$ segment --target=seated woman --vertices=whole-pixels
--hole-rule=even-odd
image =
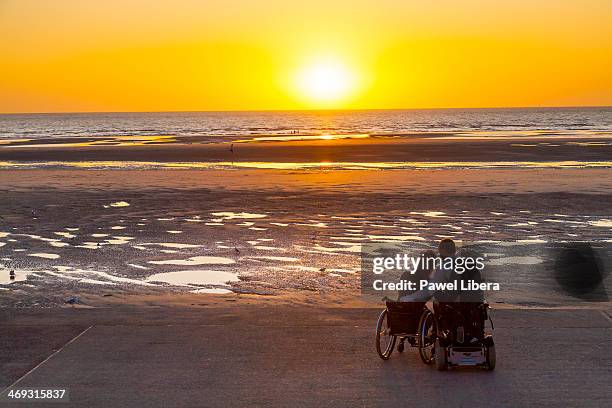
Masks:
[[[430,280],[434,267],[426,267],[429,265],[421,263],[416,271],[413,274],[411,271],[407,271],[402,274],[400,279],[403,281],[407,281],[414,282],[417,287],[420,280]],[[410,295],[418,291],[416,290],[403,290],[398,292],[398,301],[401,301],[402,297]],[[433,250],[428,250],[423,253],[423,259],[436,258],[436,254]]]
[[[417,285],[421,279],[429,280],[434,268],[427,268],[427,265],[420,264],[418,269],[413,274],[411,271],[407,271],[402,274],[401,279],[402,280],[413,282]],[[416,333],[416,328],[421,312],[425,305],[425,301],[414,301],[412,310],[413,314],[412,319],[411,318]],[[402,291],[398,291],[398,297],[397,301],[401,302],[402,297],[408,296],[417,291],[415,290],[404,290]],[[428,250],[423,253],[423,258],[436,258],[436,253],[432,250]],[[405,337],[400,337],[399,339],[398,350],[402,350],[404,347]]]
[[[400,296],[399,301],[406,302],[416,302],[420,301],[425,302],[435,296],[438,298],[446,298],[448,294],[443,293],[428,289],[422,289],[406,295]],[[442,262],[440,268],[436,268],[430,272],[429,281],[431,283],[439,283],[450,282],[454,277],[452,276],[454,271],[450,268],[444,268],[444,262]],[[456,246],[453,240],[446,237],[445,239],[441,240],[438,246],[439,256],[443,260],[450,257],[454,257],[456,252]],[[431,257],[435,257],[435,253],[432,255],[428,255]]]

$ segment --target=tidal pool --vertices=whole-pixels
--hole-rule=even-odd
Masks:
[[[236,274],[224,271],[198,270],[190,270],[186,271],[182,271],[161,273],[150,276],[145,280],[148,282],[164,282],[170,284],[179,286],[200,285],[221,285],[226,286],[228,282],[234,282],[239,280]]]
[[[235,264],[235,261],[229,258],[220,257],[212,256],[197,256],[186,259],[180,260],[179,259],[173,260],[149,261],[148,263],[152,264],[161,265],[171,265],[190,266],[212,264],[222,265],[226,265]]]

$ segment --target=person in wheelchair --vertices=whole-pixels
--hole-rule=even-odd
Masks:
[[[459,288],[453,291],[445,291],[441,293],[436,293],[433,297],[433,303],[434,313],[437,317],[438,331],[449,344],[460,344],[467,345],[478,344],[484,340],[485,332],[484,330],[488,306],[485,302],[483,290],[462,290],[460,282],[465,281],[483,282],[479,268],[473,267],[465,270],[462,274],[453,274],[452,279],[456,279],[459,283]],[[458,255],[464,258],[477,258],[476,254],[468,249],[462,249]]]
[[[451,343],[472,344],[484,340],[484,324],[487,318],[487,306],[484,300],[484,295],[482,291],[462,291],[460,287],[454,290],[441,290],[435,291],[426,289],[400,296],[399,300],[403,302],[425,302],[431,299],[433,304],[433,308],[437,323],[438,333]],[[435,269],[431,275],[429,282],[440,283],[465,280],[482,281],[480,271],[476,268],[468,269],[462,274],[456,274],[453,269],[441,267]],[[457,257],[457,249],[453,240],[447,238],[441,240],[438,247],[440,258]],[[464,257],[476,257],[471,251],[463,249],[460,255]]]
[[[420,264],[417,270],[413,274],[411,271],[407,271],[402,274],[400,278],[403,281],[409,281],[414,282],[418,287],[418,282],[423,279],[427,280],[431,279],[434,269],[433,267],[429,268],[427,266],[429,265]],[[398,291],[398,296],[397,301],[401,301],[402,297],[410,295],[418,291],[416,290],[407,290]],[[431,258],[436,258],[436,253],[432,250],[426,250],[423,254],[424,259]]]
[[[400,296],[399,301],[406,302],[423,302],[427,301],[433,297],[441,297],[445,295],[440,291],[436,291],[428,289],[422,289],[406,295]],[[449,268],[444,268],[444,262],[442,262],[440,267],[435,269],[430,273],[429,282],[434,283],[439,283],[450,282],[453,278],[453,269]],[[445,239],[441,240],[438,246],[439,257],[444,261],[446,258],[455,257],[456,251],[456,246],[453,240],[446,237]],[[434,252],[431,250],[430,254]]]
[[[413,272],[407,271],[402,274],[400,279],[402,280],[414,282],[417,286],[420,279],[430,279],[433,272],[433,268],[428,268],[427,265],[420,265],[414,274]],[[416,290],[404,290],[398,292],[398,296],[397,301],[400,302],[402,297],[410,295],[416,292]],[[423,253],[424,259],[436,257],[436,253],[432,250],[428,250]],[[421,310],[425,305],[425,301],[421,302],[415,302],[414,310]],[[406,337],[400,337],[399,339],[398,350],[403,350]]]
[[[481,283],[480,270],[472,262],[473,268],[467,269],[465,258],[477,258],[472,252],[464,247],[459,255],[463,258],[463,269],[459,271],[456,244],[450,239],[443,239],[438,246],[439,254],[436,265],[428,281],[439,284],[406,294],[401,294],[398,302],[387,301],[387,308],[381,313],[377,325],[376,345],[379,356],[384,360],[388,360],[398,337],[400,340],[399,353],[405,348],[401,337],[407,338],[412,345],[418,347],[421,360],[426,364],[434,364],[438,370],[445,370],[449,367],[462,366],[480,366],[492,371],[496,364],[495,348],[492,335],[485,335],[485,324],[488,306],[484,301],[484,293],[480,290],[463,289],[462,280],[470,280]],[[406,321],[415,322],[417,310],[422,310],[417,326],[416,336],[408,333],[414,333],[414,325],[404,328]],[[433,298],[433,312],[424,305]],[[382,347],[384,337],[391,339]],[[446,262],[452,257],[453,262]]]

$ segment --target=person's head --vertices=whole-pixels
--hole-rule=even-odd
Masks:
[[[438,248],[438,250],[440,257],[445,258],[454,256],[456,252],[456,246],[453,240],[449,238],[445,238],[440,241]]]
[[[432,250],[427,250],[422,254],[424,261],[419,268],[418,273],[418,277],[421,279],[429,279],[435,267],[435,259],[437,258],[437,254]]]

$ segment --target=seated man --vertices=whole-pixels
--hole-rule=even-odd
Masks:
[[[484,338],[484,321],[486,317],[486,311],[483,307],[484,297],[482,291],[463,291],[458,288],[454,290],[435,290],[424,289],[401,297],[399,301],[408,302],[422,302],[433,298],[434,313],[437,317],[439,331],[448,335],[451,339],[462,343],[466,340],[473,341]],[[439,253],[442,260],[441,267],[435,269],[429,281],[433,283],[443,283],[470,279],[481,282],[480,272],[476,267],[459,274],[451,268],[444,268],[445,264],[444,260],[450,257],[455,259],[456,253],[456,246],[453,240],[448,238],[440,241],[439,246]],[[464,257],[476,257],[470,250],[463,250],[461,254]]]
[[[446,313],[455,316],[448,328],[448,334],[453,333],[451,337],[460,343],[469,342],[474,342],[484,338],[484,327],[487,316],[487,305],[485,304],[484,291],[480,290],[457,290],[457,297],[453,303],[448,305],[453,309],[454,313]],[[458,278],[459,281],[472,281],[480,283],[482,282],[481,270],[474,266],[473,268],[466,269],[464,273],[460,274]],[[460,251],[460,257],[476,259],[479,256],[475,252],[465,248]],[[459,327],[463,328],[458,332],[455,330]]]

